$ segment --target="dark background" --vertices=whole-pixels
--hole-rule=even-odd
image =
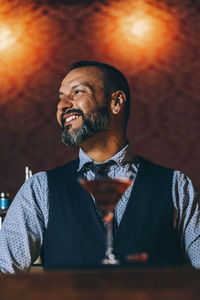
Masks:
[[[0,27],[4,23],[18,33],[18,41],[6,50],[1,50],[2,39],[0,41],[0,191],[8,191],[14,196],[24,180],[24,168],[27,164],[34,172],[53,168],[76,157],[77,149],[68,148],[62,144],[60,137],[60,130],[55,117],[59,85],[69,66],[72,62],[82,59],[91,59],[109,63],[120,69],[126,76],[130,84],[132,97],[131,116],[128,128],[128,135],[135,153],[141,155],[154,162],[183,171],[197,184],[200,184],[200,166],[199,162],[200,144],[200,31],[199,1],[191,1],[90,1],[4,1],[0,0]],[[121,30],[126,22],[126,18],[139,9],[144,9],[150,15],[159,19],[160,24],[164,24],[166,31],[145,44],[138,46],[126,27],[127,32]]]

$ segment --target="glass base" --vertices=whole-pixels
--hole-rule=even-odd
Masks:
[[[109,254],[107,258],[103,259],[102,264],[109,265],[116,265],[120,263],[119,260],[116,259],[114,255],[115,254]]]

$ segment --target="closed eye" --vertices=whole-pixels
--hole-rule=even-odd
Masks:
[[[79,89],[75,90],[74,93],[75,95],[79,93],[84,93],[84,91]]]

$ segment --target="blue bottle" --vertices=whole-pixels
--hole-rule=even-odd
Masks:
[[[5,217],[10,203],[9,198],[9,193],[7,193],[1,192],[0,195],[0,229],[1,227]]]

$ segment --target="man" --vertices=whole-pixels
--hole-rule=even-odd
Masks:
[[[199,192],[192,184],[189,178],[180,172],[156,165],[142,158],[134,156],[126,137],[126,129],[129,113],[130,98],[128,84],[121,72],[106,64],[96,62],[80,61],[73,65],[61,84],[60,91],[60,100],[58,104],[57,119],[62,129],[62,139],[65,144],[71,146],[80,145],[79,159],[50,171],[37,173],[23,185],[12,203],[0,233],[0,268],[3,273],[15,273],[29,270],[32,263],[40,253],[45,269],[60,268],[70,265],[78,264],[82,265],[99,263],[104,256],[105,246],[105,228],[98,214],[98,210],[93,199],[81,186],[77,180],[79,176],[84,176],[89,180],[94,179],[97,175],[92,167],[106,162],[108,167],[106,176],[115,178],[132,176],[133,183],[124,194],[116,206],[115,214],[116,224],[114,240],[115,255],[122,261],[129,255],[148,253],[149,263],[155,265],[173,265],[181,264],[187,261],[197,268],[200,268],[200,260]]]

